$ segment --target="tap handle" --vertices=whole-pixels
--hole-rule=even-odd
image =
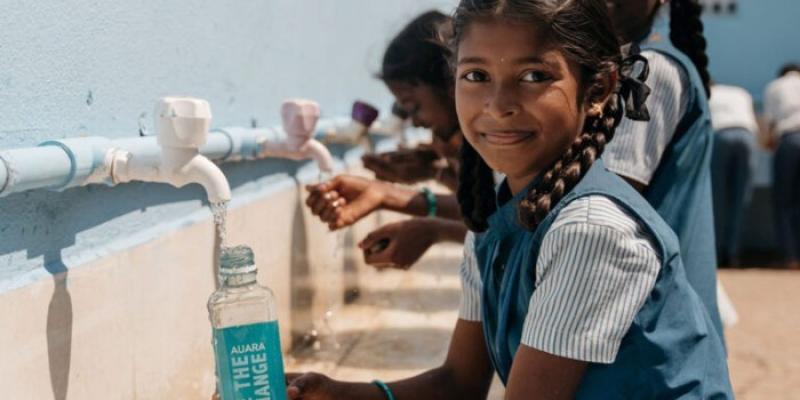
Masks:
[[[310,100],[296,99],[284,101],[281,110],[281,115],[284,130],[291,139],[304,141],[309,139],[313,136],[320,113],[319,105],[315,102]]]
[[[365,102],[360,101],[356,101],[353,105],[351,114],[351,118],[356,121],[360,123],[366,127],[370,127],[373,123],[379,116],[379,111],[373,106]]]
[[[160,99],[156,106],[155,115],[158,132],[158,143],[164,147],[189,148],[199,148],[206,143],[212,116],[209,103],[201,99],[186,97],[166,97]]]

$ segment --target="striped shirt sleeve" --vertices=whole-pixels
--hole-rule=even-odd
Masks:
[[[623,209],[607,198],[599,196],[592,196],[574,201],[563,210],[544,237],[537,262],[536,289],[532,295],[521,338],[522,344],[561,357],[596,363],[613,363],[622,340],[653,288],[661,265],[650,235]]]
[[[652,91],[646,102],[651,117],[650,121],[634,121],[624,117],[615,132],[614,136],[607,146],[602,157],[607,168],[617,174],[644,184],[649,185],[667,147],[671,142],[681,118],[686,112],[688,105],[688,78],[682,67],[670,57],[654,51],[643,51],[642,55],[649,60],[650,73],[646,82]]]
[[[465,238],[464,249],[464,254],[460,270],[460,274],[462,286],[462,294],[461,303],[459,309],[459,318],[468,321],[481,321],[481,306],[480,299],[482,286],[479,269],[474,249],[474,234],[469,231]]]

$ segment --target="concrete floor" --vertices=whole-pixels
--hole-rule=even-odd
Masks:
[[[363,282],[370,282],[362,289],[360,299],[335,311],[328,332],[321,332],[323,340],[317,346],[296,352],[286,359],[288,372],[318,371],[340,380],[368,381],[376,378],[388,381],[411,376],[441,363],[445,356],[451,332],[456,320],[460,294],[458,267],[461,255],[460,246],[441,246],[431,250],[422,262],[409,271],[364,271]],[[728,331],[731,376],[738,399],[800,399],[800,315],[795,309],[800,303],[800,273],[766,270],[721,271],[721,279],[739,314],[740,323]],[[489,399],[502,399],[503,387],[495,382]]]

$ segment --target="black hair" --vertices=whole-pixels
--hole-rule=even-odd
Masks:
[[[800,72],[800,64],[794,63],[790,63],[783,65],[779,71],[778,76],[778,77],[782,77],[791,72]]]
[[[689,57],[699,73],[704,85],[706,96],[710,97],[710,84],[711,78],[708,69],[709,59],[706,53],[707,43],[704,34],[704,27],[701,18],[703,7],[699,4],[697,0],[670,0],[670,39],[673,45]]]
[[[449,16],[435,10],[426,12],[418,16],[402,29],[400,33],[392,39],[384,54],[381,71],[377,76],[385,82],[394,81],[416,84],[423,83],[440,90],[448,90],[452,84],[452,80],[448,65],[449,55],[449,50],[439,39],[440,32],[448,26],[451,20]]]
[[[619,71],[622,64],[620,45],[613,29],[605,2],[601,0],[462,0],[454,15],[452,45],[454,57],[460,41],[469,24],[477,20],[498,19],[535,25],[546,40],[561,49],[567,59],[578,64],[581,70],[580,84],[582,95],[578,97],[579,106],[586,101],[606,101],[601,115],[587,115],[583,127],[583,131],[529,191],[518,206],[520,224],[530,230],[535,230],[553,208],[582,178],[602,153],[605,146],[611,139],[623,113],[622,94],[614,89],[608,98],[600,98],[608,92],[605,78]],[[472,231],[481,232],[489,228],[487,219],[495,210],[495,195],[491,170],[473,147],[465,139],[461,153],[461,169],[457,196],[465,222]]]

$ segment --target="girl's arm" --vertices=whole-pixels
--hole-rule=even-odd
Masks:
[[[428,371],[412,378],[389,383],[388,385],[397,400],[447,400],[451,399],[482,400],[487,396],[493,373],[485,345],[483,333],[480,322],[458,320],[451,342],[447,358],[442,366]],[[318,374],[291,375],[287,375],[289,399],[318,400],[346,399],[353,400],[386,400],[386,395],[372,383],[357,383],[336,381]]]
[[[385,182],[346,175],[341,175],[329,181],[320,184],[306,186],[310,193],[306,203],[310,207],[313,214],[318,216],[334,230],[351,225],[378,209],[384,209],[403,213],[414,216],[426,216],[428,212],[428,201],[425,195],[417,190],[408,188]],[[436,216],[447,219],[460,220],[460,211],[455,195],[435,195],[437,206]]]
[[[506,389],[506,399],[510,400],[525,399],[541,399],[546,400],[573,399],[587,367],[587,362],[565,358],[549,354],[521,344],[516,354]]]
[[[389,268],[408,269],[418,261],[432,245],[442,242],[450,242],[463,243],[468,230],[463,222],[438,218],[414,218],[408,220],[386,225],[370,233],[357,245],[363,250],[365,262],[380,269]]]

